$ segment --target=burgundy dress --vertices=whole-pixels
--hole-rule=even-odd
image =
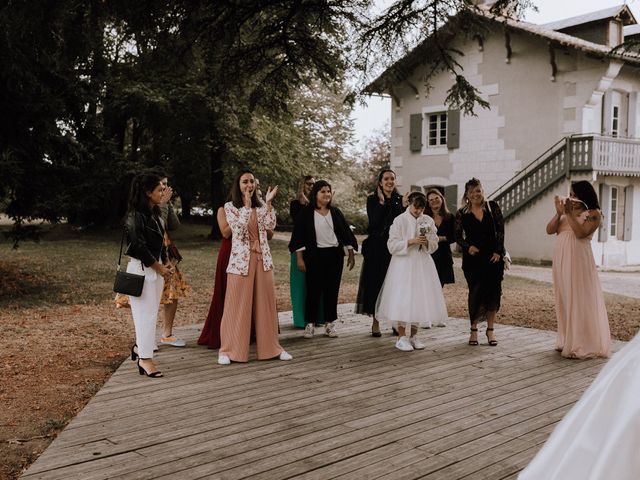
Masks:
[[[227,281],[227,275],[226,271],[231,253],[231,239],[223,238],[221,244],[217,257],[213,296],[207,317],[200,336],[197,342],[200,345],[206,345],[212,349],[219,349],[221,344],[220,337],[220,329],[223,312]]]

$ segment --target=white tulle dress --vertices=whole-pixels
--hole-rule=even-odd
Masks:
[[[396,217],[390,229],[387,245],[392,257],[385,279],[376,303],[376,317],[379,321],[396,328],[400,325],[413,325],[426,327],[444,325],[448,317],[439,277],[431,255],[438,247],[437,228],[432,218],[425,215],[415,218],[408,209],[404,213]],[[422,228],[428,240],[428,246],[423,246],[421,250],[418,245],[408,246],[408,240],[416,237]]]
[[[519,475],[519,480],[640,480],[640,333],[635,338],[612,357],[580,399],[556,427],[551,436],[531,462]]]

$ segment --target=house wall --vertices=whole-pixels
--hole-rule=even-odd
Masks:
[[[615,186],[619,188],[618,223],[619,232],[616,238],[608,234],[606,242],[599,242],[595,237],[592,245],[596,264],[605,266],[640,265],[640,214],[639,210],[640,204],[640,178],[636,177],[608,176],[598,175],[595,187],[597,192],[601,183],[611,186]],[[623,240],[624,222],[631,222],[631,240]],[[624,198],[624,187],[633,186],[633,194],[628,203]],[[608,233],[610,218],[606,215],[602,222]],[[608,210],[603,204],[603,209]],[[631,216],[630,210],[634,211]]]
[[[640,79],[633,70],[615,61],[591,58],[573,49],[558,47],[554,48],[557,71],[553,80],[547,41],[524,33],[512,32],[510,40],[512,55],[507,63],[504,32],[498,28],[485,40],[482,50],[475,41],[452,45],[465,53],[459,60],[467,79],[490,104],[490,109],[475,108],[476,116],[460,116],[459,149],[426,148],[427,121],[423,121],[423,148],[418,153],[410,150],[410,115],[446,111],[445,99],[454,79],[448,74],[443,73],[432,79],[429,91],[425,85],[426,67],[418,67],[406,81],[394,86],[394,93],[400,100],[400,105],[392,104],[392,168],[397,172],[400,191],[408,191],[411,185],[456,185],[460,199],[466,181],[473,176],[480,178],[488,195],[564,137],[576,133],[601,133],[608,119],[602,116],[610,109],[611,91],[621,91],[628,100],[629,121],[626,127],[629,136],[640,136],[639,100]],[[545,226],[553,212],[553,194],[567,195],[568,183],[564,181],[507,222],[507,244],[512,256],[534,260],[551,260],[553,237],[545,234]],[[616,245],[616,238],[607,243],[604,258],[595,238],[594,250],[606,264],[640,263],[639,233],[634,233],[634,241]],[[635,209],[636,229],[640,228],[640,202]],[[640,186],[633,195],[640,197]]]
[[[426,72],[425,67],[418,67],[406,81],[394,87],[394,92],[401,100],[400,106],[392,104],[392,166],[398,174],[401,189],[408,189],[410,185],[438,184],[445,178],[461,192],[465,182],[474,175],[481,179],[487,192],[492,192],[566,135],[583,131],[583,106],[592,99],[594,91],[608,68],[607,62],[591,59],[573,50],[556,50],[555,56],[558,69],[555,81],[551,81],[551,68],[547,42],[529,35],[512,33],[511,38],[512,55],[509,63],[505,62],[506,54],[504,33],[496,29],[487,39],[481,52],[477,43],[470,41],[463,45],[454,45],[466,54],[459,58],[466,79],[479,90],[483,98],[490,102],[490,109],[475,108],[476,116],[460,116],[460,147],[454,150],[426,148],[426,120],[423,124],[425,138],[421,152],[411,152],[409,144],[409,118],[411,114],[446,111],[445,98],[454,81],[449,74],[441,74],[431,81],[431,89],[427,92],[424,79]],[[591,113],[585,126],[590,133],[601,129],[602,102],[600,94],[588,109]],[[418,96],[408,84],[418,87]]]

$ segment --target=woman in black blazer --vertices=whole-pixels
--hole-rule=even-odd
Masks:
[[[344,263],[345,249],[347,249],[348,257],[347,264],[350,271],[355,264],[354,250],[358,248],[357,241],[339,208],[331,206],[332,190],[330,184],[322,179],[314,184],[309,197],[309,204],[301,210],[297,218],[289,246],[290,251],[296,253],[297,268],[307,274],[307,295],[305,309],[305,338],[313,337],[315,323],[322,320],[316,318],[320,301],[322,301],[325,325],[325,336],[338,337],[334,322],[337,318],[337,307],[340,283]]]

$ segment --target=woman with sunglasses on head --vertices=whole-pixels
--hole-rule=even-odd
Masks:
[[[378,174],[375,192],[367,197],[368,237],[363,241],[362,248],[363,261],[356,303],[355,312],[372,316],[371,335],[375,337],[381,336],[379,323],[375,315],[376,302],[387,272],[391,259],[391,254],[388,249],[387,244],[390,228],[395,218],[403,213],[407,204],[396,188],[396,175],[391,169],[383,169]]]
[[[494,333],[494,321],[500,308],[504,270],[504,220],[498,204],[485,198],[484,191],[480,180],[473,178],[466,183],[463,198],[464,206],[457,211],[455,222],[455,237],[462,250],[462,267],[468,286],[468,306],[471,325],[471,332],[468,344],[474,346],[478,346],[478,323],[487,320],[486,334],[489,346],[498,346]]]
[[[304,315],[305,311],[306,293],[306,280],[305,273],[297,269],[296,252],[291,252],[290,277],[290,293],[292,306],[293,322],[294,326],[300,328],[305,328],[305,319]],[[315,178],[310,175],[304,176],[299,186],[297,197],[290,202],[290,214],[294,227],[297,218],[302,209],[309,204],[309,196],[315,182]]]
[[[576,358],[609,357],[611,345],[609,324],[601,286],[591,248],[591,238],[600,225],[602,217],[596,192],[588,181],[578,181],[571,184],[570,196],[566,198],[554,197],[555,214],[548,224],[546,230],[547,234],[557,235],[553,256],[553,275],[556,300],[555,305],[558,328],[556,347],[563,357]]]
[[[431,254],[436,267],[441,285],[442,286],[455,283],[452,254],[450,245],[455,242],[455,221],[454,217],[449,211],[447,207],[445,198],[439,190],[434,188],[427,191],[427,206],[424,212],[433,219],[437,228],[438,242],[438,247],[436,251]]]

